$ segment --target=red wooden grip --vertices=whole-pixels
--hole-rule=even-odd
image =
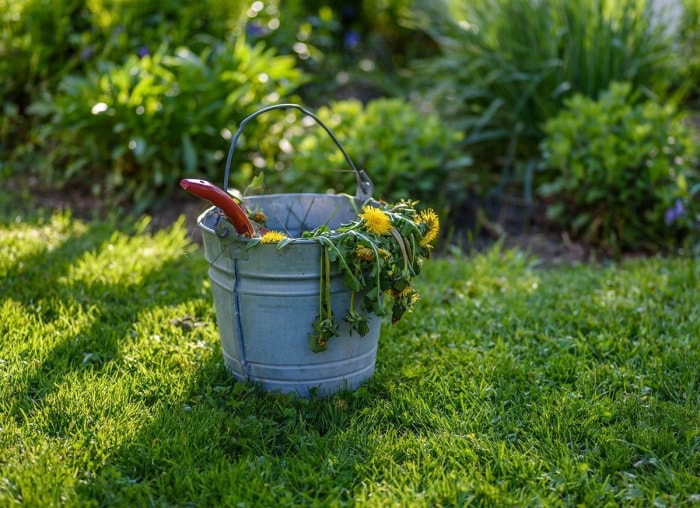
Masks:
[[[244,209],[230,196],[225,191],[208,181],[199,179],[183,179],[180,183],[181,187],[186,191],[194,195],[207,200],[222,210],[231,223],[232,223],[238,234],[250,237],[255,236],[255,230]]]

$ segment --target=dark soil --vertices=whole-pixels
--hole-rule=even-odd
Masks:
[[[501,242],[504,249],[517,248],[538,259],[543,266],[573,265],[595,261],[594,253],[582,245],[570,240],[566,233],[559,232],[545,221],[542,209],[526,210],[517,201],[489,206],[490,210],[469,208],[456,212],[451,219],[452,227],[443,236],[440,250],[447,251],[453,246],[468,252],[485,250],[497,242]],[[134,217],[128,205],[116,206],[112,203],[106,203],[88,192],[68,189],[62,190],[44,189],[34,180],[11,181],[9,187],[18,190],[11,206],[19,211],[25,209],[70,210],[74,217],[85,220],[107,217],[116,213],[127,222]],[[151,218],[151,226],[153,230],[167,227],[175,222],[180,216],[184,216],[189,237],[196,243],[201,243],[201,235],[196,226],[198,216],[208,208],[209,204],[183,192],[181,196],[176,193],[146,212]]]

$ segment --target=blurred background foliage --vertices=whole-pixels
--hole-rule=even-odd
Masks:
[[[178,194],[177,181],[187,175],[219,181],[232,136],[244,118],[265,105],[295,101],[316,110],[338,135],[351,156],[375,181],[376,195],[386,199],[415,198],[439,210],[458,228],[472,226],[479,215],[498,221],[516,220],[517,227],[553,227],[606,250],[669,250],[682,245],[698,229],[698,162],[697,113],[700,101],[700,0],[384,0],[355,2],[312,0],[239,1],[235,0],[0,0],[0,177],[51,189],[76,188],[110,204],[126,204],[137,211],[154,210]],[[329,139],[299,114],[277,112],[252,121],[236,147],[231,186],[245,188],[256,174],[266,172],[266,191],[352,191],[353,185]],[[682,209],[683,220],[668,222],[666,211]],[[634,192],[617,192],[627,182],[638,182]],[[617,102],[615,115],[605,109],[613,96]],[[652,133],[640,136],[639,124]]]

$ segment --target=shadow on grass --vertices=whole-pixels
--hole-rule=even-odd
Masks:
[[[255,502],[271,495],[292,496],[297,503],[326,497],[330,491],[352,486],[356,464],[364,458],[357,448],[335,449],[334,439],[350,425],[354,414],[371,399],[363,389],[353,395],[343,394],[324,400],[307,400],[265,393],[254,387],[235,382],[225,370],[218,343],[198,359],[196,367],[177,372],[179,386],[175,391],[155,377],[130,373],[123,352],[132,339],[140,314],[198,299],[204,301],[201,288],[207,264],[178,257],[156,264],[136,281],[110,283],[108,278],[76,279],[71,271],[88,254],[101,252],[113,241],[114,223],[89,223],[77,234],[68,234],[61,242],[15,260],[1,283],[2,293],[35,317],[47,329],[63,330],[64,336],[47,337],[47,348],[31,359],[32,349],[21,350],[28,360],[24,376],[13,385],[8,411],[22,426],[32,421],[41,412],[44,418],[34,428],[48,436],[63,436],[80,441],[85,433],[98,433],[91,421],[95,414],[67,414],[60,404],[45,401],[76,374],[86,370],[118,383],[127,378],[128,396],[141,409],[133,421],[134,432],[128,439],[108,438],[120,442],[113,449],[91,450],[89,456],[76,462],[78,482],[75,494],[82,500],[96,501],[101,505],[132,503],[147,504],[224,504],[241,499]],[[199,341],[193,328],[188,344],[176,344],[172,347],[186,349]],[[74,309],[80,316],[73,325],[67,322],[66,309]],[[200,270],[188,277],[172,276],[190,268]]]
[[[284,500],[301,506],[313,500],[338,499],[352,491],[355,485],[357,465],[366,459],[364,450],[357,446],[338,446],[338,438],[351,427],[354,416],[371,400],[368,394],[362,397],[344,394],[321,400],[297,399],[291,396],[264,393],[258,388],[234,381],[223,368],[219,350],[215,351],[187,381],[187,388],[180,396],[161,399],[157,405],[158,409],[148,423],[140,427],[138,434],[113,451],[90,483],[80,486],[80,498],[97,500],[100,505],[134,503],[173,505],[234,506],[241,501],[252,506]]]
[[[21,356],[25,357],[28,375],[24,376],[22,384],[13,388],[11,413],[20,419],[22,414],[30,415],[40,407],[44,398],[73,373],[86,368],[98,370],[113,366],[121,357],[123,342],[129,339],[139,314],[163,306],[172,306],[191,299],[202,279],[179,278],[174,282],[172,276],[184,262],[181,258],[170,259],[162,263],[157,263],[142,277],[127,283],[111,284],[106,279],[78,280],[71,276],[71,270],[87,255],[104,251],[108,247],[117,227],[115,222],[88,223],[79,233],[69,233],[61,243],[50,249],[46,248],[15,259],[0,283],[0,294],[18,304],[26,314],[21,319],[34,320],[54,335],[46,337],[46,343],[54,344],[45,352],[31,345],[25,345],[27,331],[20,332],[9,329],[9,340],[17,341]],[[124,230],[128,235],[134,227],[127,225]],[[41,219],[35,219],[37,225],[46,223]]]

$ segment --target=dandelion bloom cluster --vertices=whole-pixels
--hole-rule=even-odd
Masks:
[[[359,217],[364,220],[364,226],[366,230],[377,235],[383,235],[387,233],[393,228],[389,217],[385,212],[378,208],[370,206],[364,206]]]
[[[355,254],[360,260],[370,262],[374,260],[374,251],[370,248],[362,245],[358,245],[356,249]]]
[[[263,235],[261,239],[261,243],[278,243],[288,237],[285,234],[277,231],[269,231]]]
[[[420,243],[421,246],[425,247],[437,238],[440,229],[439,224],[439,219],[432,209],[427,209],[429,210],[422,211],[417,218],[416,222],[419,224],[425,223],[427,226],[427,230]]]
[[[316,239],[324,248],[321,258],[321,269],[318,317],[313,324],[314,333],[308,334],[313,352],[325,350],[329,338],[338,335],[338,325],[331,305],[330,276],[330,262],[337,262],[337,270],[342,274],[344,285],[352,291],[349,308],[343,318],[351,332],[364,336],[369,332],[369,320],[372,314],[383,317],[389,310],[384,296],[391,300],[391,321],[396,324],[406,312],[410,312],[419,299],[419,293],[413,286],[414,279],[421,271],[424,261],[430,257],[432,248],[431,243],[437,239],[440,229],[438,216],[433,210],[417,211],[415,205],[419,202],[404,200],[396,204],[384,204],[380,206],[364,205],[356,219],[333,229],[325,225],[304,233],[303,238]]]

